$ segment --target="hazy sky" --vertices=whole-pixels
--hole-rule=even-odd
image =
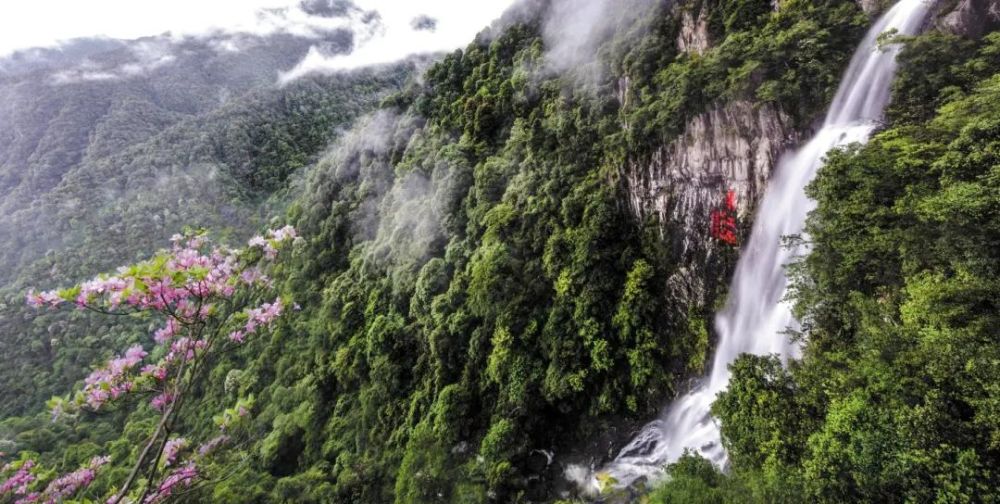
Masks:
[[[207,33],[215,30],[260,33],[299,30],[295,23],[306,20],[301,11],[290,9],[290,16],[269,15],[265,9],[297,6],[299,0],[1,0],[0,5],[0,57],[18,49],[54,45],[59,41],[78,37],[103,36],[114,38],[133,38],[170,32],[177,36]],[[414,53],[448,50],[468,44],[476,33],[498,17],[514,0],[354,0],[359,7],[379,10],[386,29],[383,33],[358,45],[355,54],[330,60],[314,55],[309,67],[342,68],[395,60]],[[438,20],[436,31],[415,31],[410,23],[417,15],[427,15]]]

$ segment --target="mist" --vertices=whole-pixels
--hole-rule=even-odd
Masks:
[[[545,60],[551,70],[561,72],[593,61],[598,47],[608,36],[614,25],[611,20],[613,8],[621,9],[622,1],[608,0],[555,0],[544,23],[543,35],[547,50]]]
[[[663,0],[552,0],[543,20],[543,39],[545,43],[545,69],[550,73],[558,74],[571,73],[597,80],[603,77],[598,64],[600,47],[623,30],[632,28],[636,20],[649,13],[650,9],[656,6],[666,7],[670,2]]]
[[[353,243],[366,243],[364,258],[375,267],[392,270],[399,265],[420,264],[439,251],[449,237],[444,221],[449,206],[453,205],[462,188],[459,172],[447,160],[437,159],[426,165],[400,167],[394,164],[396,154],[425,140],[422,119],[388,110],[380,110],[357,121],[353,127],[341,134],[312,172],[304,185],[310,192],[306,199],[315,208],[352,202],[349,222]]]

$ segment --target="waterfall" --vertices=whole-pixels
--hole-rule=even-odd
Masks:
[[[695,388],[666,407],[660,418],[646,425],[620,452],[612,462],[595,472],[577,467],[567,469],[567,475],[591,491],[599,489],[597,473],[611,477],[622,487],[630,485],[641,477],[656,479],[663,476],[664,466],[680,457],[686,449],[694,450],[723,468],[728,461],[721,441],[718,424],[710,413],[711,403],[729,385],[729,365],[741,354],[777,354],[785,361],[798,357],[799,348],[791,342],[783,330],[798,328],[789,304],[783,300],[787,282],[783,267],[794,258],[808,253],[806,246],[782,247],[782,236],[802,233],[807,214],[816,206],[804,193],[805,186],[813,179],[827,152],[839,146],[866,141],[875,128],[890,98],[890,85],[896,69],[895,57],[899,47],[878,47],[878,35],[894,29],[901,34],[914,34],[919,31],[930,7],[928,0],[901,0],[881,17],[869,31],[854,55],[820,131],[801,148],[782,157],[759,208],[749,241],[738,262],[725,308],[716,315],[715,321],[719,342],[710,372]]]

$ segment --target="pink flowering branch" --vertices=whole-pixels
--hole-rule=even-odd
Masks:
[[[74,494],[82,488],[89,486],[95,478],[98,469],[110,461],[109,457],[95,457],[87,466],[70,473],[51,482],[40,496],[40,500],[48,504],[55,504]]]
[[[188,462],[186,465],[173,472],[164,479],[155,491],[151,493],[141,501],[145,504],[152,504],[161,502],[176,492],[176,489],[182,487],[189,487],[194,483],[198,476],[198,471],[196,465],[192,462]]]
[[[163,462],[165,467],[171,466],[176,460],[180,452],[188,447],[188,441],[183,438],[173,438],[166,442],[163,454]]]
[[[27,495],[29,486],[36,480],[36,476],[32,471],[36,463],[30,459],[22,462],[13,475],[0,485],[0,498],[6,494],[21,495]],[[6,472],[14,468],[14,464],[6,464],[1,472]]]
[[[249,304],[273,286],[260,266],[277,258],[281,249],[297,238],[294,228],[287,226],[250,239],[244,251],[215,246],[203,235],[174,235],[170,249],[162,251],[150,259],[119,270],[113,275],[102,275],[69,289],[27,294],[27,302],[32,306],[52,309],[70,305],[80,309],[113,315],[152,313],[163,317],[165,323],[152,334],[152,349],[147,352],[143,345],[134,345],[92,372],[72,401],[57,398],[50,402],[54,417],[83,409],[96,411],[121,398],[139,393],[152,394],[150,405],[161,417],[143,446],[128,476],[109,503],[116,504],[126,497],[141,474],[147,483],[135,502],[156,502],[170,495],[174,486],[189,486],[198,473],[192,461],[171,474],[154,489],[157,473],[174,465],[180,452],[187,448],[187,440],[171,436],[177,418],[192,387],[202,379],[216,355],[245,342],[247,338],[272,325],[284,313],[285,303],[281,298],[255,306]],[[151,354],[162,355],[157,362],[146,361]],[[85,480],[89,472],[75,475]]]
[[[22,461],[17,471],[5,482],[0,487],[0,497],[9,494],[20,497],[13,502],[17,504],[37,503],[54,504],[59,503],[90,485],[96,477],[98,470],[111,460],[107,457],[94,457],[87,465],[53,480],[46,485],[42,491],[31,490],[39,481],[34,472],[38,464],[33,460],[29,459]],[[5,465],[4,472],[9,468]]]

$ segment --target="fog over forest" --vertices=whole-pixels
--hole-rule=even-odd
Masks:
[[[819,502],[991,503],[1000,500],[1000,255],[1000,0],[341,0],[53,1],[0,5],[0,503],[483,503],[622,504]]]

